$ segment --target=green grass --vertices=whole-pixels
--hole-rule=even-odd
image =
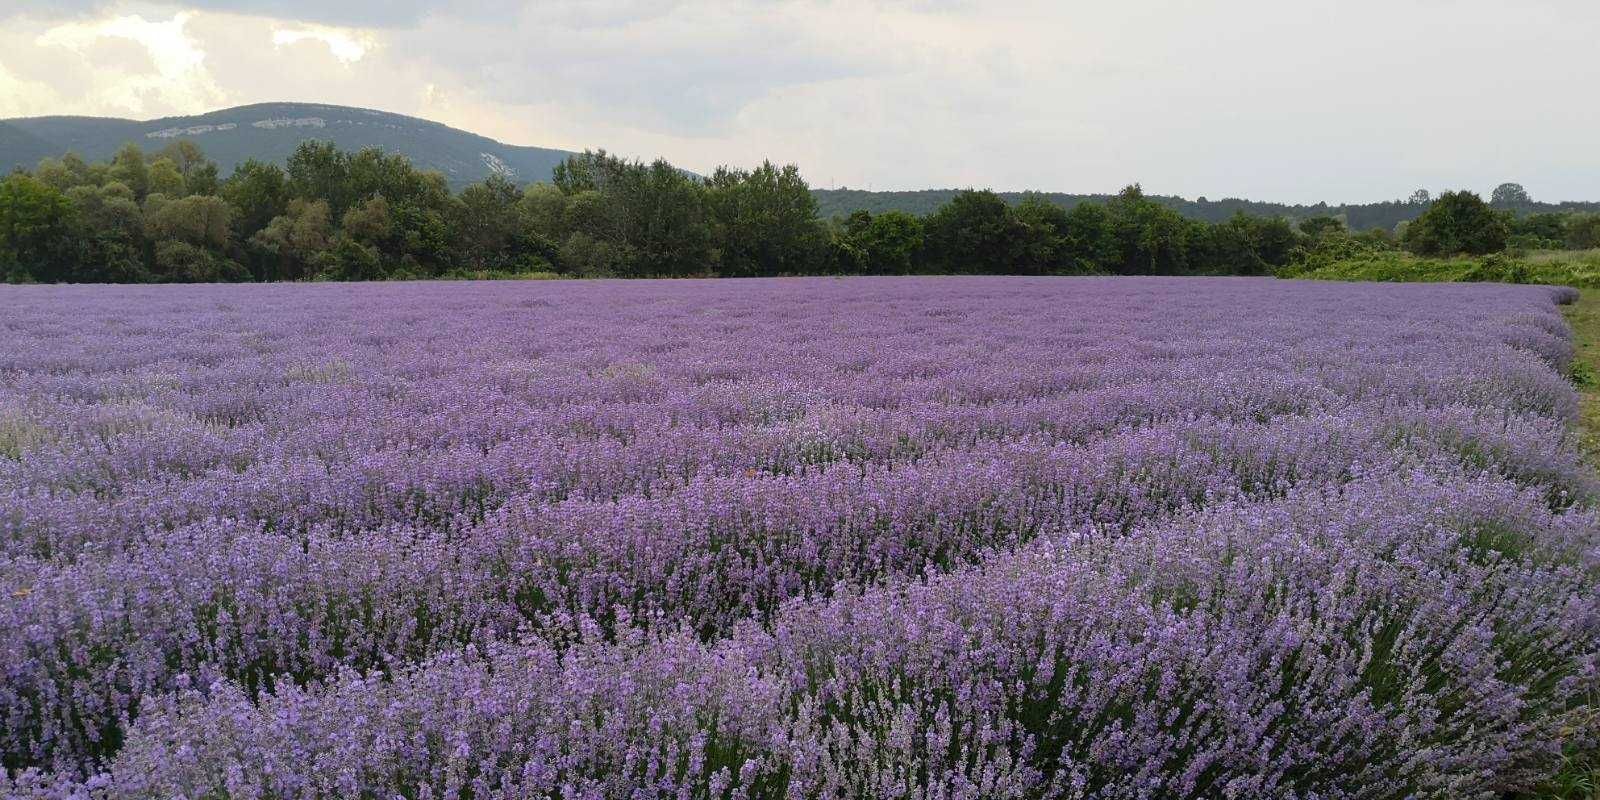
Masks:
[[[1555,250],[1535,251],[1522,255],[1523,259],[1533,264],[1543,264],[1569,262],[1587,263],[1591,268],[1600,269],[1600,248],[1585,250]]]
[[[1574,384],[1580,393],[1580,415],[1577,427],[1580,445],[1593,464],[1600,464],[1600,290],[1586,290],[1581,292],[1578,300],[1564,308],[1564,314],[1573,332],[1575,353],[1570,372]]]
[[[1582,288],[1600,289],[1600,250],[1572,251],[1538,251],[1522,254],[1500,254],[1484,257],[1462,256],[1443,258],[1420,257],[1403,251],[1379,250],[1353,249],[1335,258],[1311,258],[1304,264],[1290,267],[1280,272],[1280,277],[1323,280],[1392,282],[1451,282],[1478,281],[1567,285]]]
[[[1303,266],[1291,267],[1280,272],[1281,277],[1300,278],[1318,280],[1393,282],[1450,282],[1462,280],[1478,263],[1478,259],[1468,258],[1436,259],[1419,257],[1401,251],[1370,251],[1320,263],[1309,263]]]
[[[1533,800],[1600,800],[1600,766],[1595,755],[1577,756],[1569,754],[1563,757],[1563,769],[1536,794],[1532,796]]]
[[[1600,249],[1580,251],[1538,251],[1522,255],[1519,260],[1527,264],[1534,283],[1572,286],[1584,289],[1600,289]]]

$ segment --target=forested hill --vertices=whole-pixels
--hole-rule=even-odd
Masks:
[[[455,191],[498,174],[520,185],[550,181],[553,168],[572,153],[562,150],[509,144],[421,118],[354,107],[306,103],[265,103],[224,109],[196,115],[142,121],[103,117],[57,116],[0,120],[0,175],[17,168],[32,169],[42,158],[74,153],[88,161],[108,161],[129,141],[152,153],[176,141],[191,141],[216,163],[223,178],[248,159],[282,165],[302,142],[321,139],[349,152],[373,147],[408,158],[419,170],[440,172]],[[1340,218],[1352,230],[1393,229],[1399,223],[1417,218],[1427,207],[1426,198],[1362,204],[1286,204],[1230,198],[1216,200],[1147,194],[1148,198],[1192,220],[1220,223],[1241,212],[1251,216],[1299,220],[1322,217]],[[894,209],[925,217],[954,198],[959,189],[872,192],[854,189],[829,189],[813,191],[821,218],[843,217],[861,209],[876,214]],[[1600,203],[1522,203],[1506,209],[1522,213],[1577,211],[1600,211]],[[1110,195],[1046,192],[1036,196],[1069,210],[1083,202],[1105,202]],[[1013,206],[1031,193],[1005,192],[1000,195]]]
[[[10,123],[0,121],[0,172],[7,172],[14,167],[30,168],[42,158],[56,154],[51,144],[43,139]]]
[[[1240,212],[1257,217],[1281,217],[1296,220],[1324,217],[1341,217],[1352,230],[1393,229],[1398,223],[1413,220],[1429,207],[1425,199],[1359,204],[1286,204],[1231,198],[1212,200],[1203,197],[1193,200],[1180,197],[1146,194],[1147,198],[1190,219],[1214,223],[1224,222]],[[937,189],[908,191],[870,191],[854,189],[815,189],[821,217],[844,216],[861,209],[876,214],[893,210],[924,216],[944,205],[961,190],[955,189]],[[1113,196],[1104,194],[1072,194],[1052,192],[1000,192],[1000,196],[1013,205],[1032,195],[1069,210],[1083,202],[1105,202]],[[1576,202],[1554,203],[1526,202],[1514,209],[1520,213],[1600,211],[1600,202]]]
[[[303,103],[270,103],[236,107],[197,115],[141,121],[114,118],[58,116],[0,120],[0,174],[16,167],[31,168],[43,157],[73,152],[89,161],[109,160],[124,143],[133,142],[152,152],[178,140],[192,140],[228,175],[236,165],[250,159],[282,164],[301,142],[314,139],[330,141],[345,151],[374,147],[408,157],[419,169],[441,172],[453,188],[461,188],[497,174],[519,183],[549,181],[552,169],[571,153],[561,150],[510,145],[479,135],[415,117],[352,107]]]

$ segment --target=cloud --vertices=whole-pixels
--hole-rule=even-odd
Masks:
[[[514,0],[459,0],[449,3],[438,3],[425,0],[212,0],[198,0],[180,4],[188,9],[288,20],[298,20],[332,25],[388,28],[414,25],[428,17],[461,15],[468,16],[500,15],[513,12],[521,3]],[[26,16],[39,19],[56,19],[99,15],[124,4],[118,0],[14,0],[7,4],[7,11],[0,11],[0,19],[10,16]],[[158,1],[155,5],[166,6],[179,4]]]
[[[1519,180],[1540,198],[1600,197],[1600,156],[1590,139],[1600,124],[1600,107],[1585,100],[1600,81],[1600,61],[1589,56],[1600,29],[1600,9],[1587,0],[1530,0],[1513,10],[1496,0],[1350,0],[1335,7],[1252,0],[1201,4],[1176,0],[993,0],[591,0],[312,3],[299,0],[125,0],[113,2],[23,0],[0,30],[0,114],[83,113],[155,116],[250,102],[300,100],[365,106],[421,116],[516,143],[568,148],[599,147],[646,158],[661,155],[696,171],[770,158],[798,162],[815,183],[896,188],[968,185],[1072,191],[1113,191],[1134,180],[1163,193],[1311,201],[1395,199],[1420,186],[1488,188],[1503,180]]]
[[[333,56],[341,62],[349,64],[359,61],[376,46],[373,36],[367,34],[317,25],[276,28],[272,34],[272,43],[278,48],[308,41],[321,42]]]
[[[32,36],[23,28],[7,28],[0,67],[13,78],[13,92],[0,102],[0,111],[65,113],[156,114],[224,103],[229,95],[213,81],[205,67],[205,51],[185,30],[193,14],[181,11],[170,18],[149,20],[136,14],[89,20],[74,20],[53,25]]]
[[[825,22],[791,4],[631,2],[581,8],[579,4],[540,4],[511,20],[480,21],[454,19],[395,35],[397,47],[413,53],[456,84],[479,87],[486,98],[509,104],[559,104],[576,110],[597,109],[614,121],[679,134],[697,135],[720,131],[746,104],[782,87],[854,77],[883,68],[881,58],[869,49],[847,45],[836,37],[819,36],[817,28]]]

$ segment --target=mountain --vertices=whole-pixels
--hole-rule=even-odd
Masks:
[[[520,183],[549,179],[553,167],[572,153],[562,150],[511,145],[431,121],[403,115],[351,107],[302,103],[268,103],[242,106],[195,115],[141,121],[113,118],[62,116],[0,120],[0,173],[18,166],[31,168],[40,158],[74,152],[90,161],[109,159],[123,143],[134,142],[152,152],[177,139],[191,139],[227,174],[238,164],[251,158],[282,163],[303,140],[330,140],[346,151],[372,146],[408,156],[419,168],[439,171],[457,188],[499,173]]]
[[[0,122],[0,172],[8,172],[14,163],[30,167],[40,159],[51,154],[54,148],[45,140],[17,126],[4,122]]]

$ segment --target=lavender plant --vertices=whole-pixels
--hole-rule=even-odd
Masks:
[[[1569,754],[1600,746],[1600,488],[1568,438],[1577,398],[1562,376],[1572,349],[1556,307],[1565,290],[1516,286],[1375,286],[1244,280],[974,279],[134,288],[14,287],[0,294],[0,783],[0,793],[25,797],[1494,797],[1539,783]]]

